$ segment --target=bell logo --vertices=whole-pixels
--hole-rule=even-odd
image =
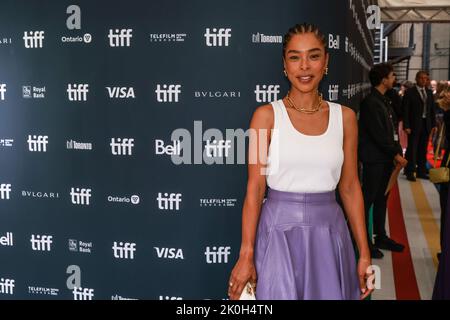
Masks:
[[[11,232],[7,232],[5,236],[0,237],[0,245],[5,246],[13,246],[13,233]]]
[[[112,47],[124,47],[124,46],[128,47],[132,44],[130,44],[132,36],[132,29],[114,29],[116,30],[110,29],[109,32],[108,36],[109,40],[109,45]]]
[[[74,300],[93,300],[94,294],[94,289],[83,288],[79,287],[74,287],[73,292]]]
[[[164,142],[165,141],[159,139],[155,140],[155,151],[156,155],[164,155],[162,154],[171,155],[181,155],[181,141],[179,140],[174,140],[172,145],[169,145],[165,146]]]
[[[337,34],[335,39],[333,35],[334,34],[329,34],[329,39],[328,48],[331,49],[340,49],[340,36],[338,35]]]
[[[230,253],[231,248],[230,246],[224,247],[212,247],[212,249],[208,246],[205,251],[206,261],[208,264],[223,263],[228,263],[228,257]]]
[[[274,101],[278,100],[278,95],[280,92],[280,85],[258,85],[257,84],[256,89],[254,92],[256,96],[256,101],[259,103],[265,103]]]
[[[206,33],[204,34],[206,41],[206,45],[209,46],[229,46],[229,40],[231,37],[231,28],[212,28],[212,33],[210,29],[211,28],[206,28]]]
[[[24,36],[23,36],[25,48],[42,48],[43,46],[44,35],[44,31],[32,31],[28,32],[24,32]]]
[[[12,184],[0,184],[0,199],[4,200],[8,200],[10,199],[11,185]]]
[[[182,249],[172,248],[164,248],[154,247],[155,250],[158,258],[175,259],[184,259],[183,253]]]
[[[164,193],[163,197],[162,193],[158,193],[157,201],[158,203],[158,208],[162,210],[179,210],[182,199],[181,200],[182,194],[180,193],[170,193],[170,196],[168,193]]]
[[[131,243],[125,242],[126,243],[121,242],[117,243],[118,242],[114,242],[113,247],[112,245],[113,253],[114,257],[118,259],[134,259],[134,253],[136,250],[136,245],[135,243]]]
[[[45,235],[36,235],[32,234],[30,239],[31,245],[33,251],[51,251],[51,245],[53,242],[52,240],[53,236]]]
[[[13,295],[13,293],[15,285],[15,280],[11,279],[8,279],[0,278],[0,294],[8,294]]]

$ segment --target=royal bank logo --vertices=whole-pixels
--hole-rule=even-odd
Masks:
[[[2,83],[0,83],[0,101],[4,101],[5,99],[5,94],[7,89],[6,88],[6,84]]]
[[[181,93],[181,85],[177,84],[168,84],[170,85],[165,84],[161,85],[162,84],[157,84],[157,87],[155,91],[156,95],[157,102],[179,102],[179,97]]]
[[[44,31],[28,31],[30,32],[25,31],[23,37],[25,48],[29,49],[30,48],[42,48],[45,37],[44,35]]]
[[[210,47],[212,46],[216,47],[217,46],[229,46],[229,44],[231,37],[231,33],[232,29],[230,28],[206,28],[206,31],[204,35],[206,43],[206,45]]]
[[[149,35],[150,42],[155,43],[181,42],[185,42],[185,40],[187,36],[185,33],[154,33]]]
[[[80,142],[72,140],[68,140],[67,142],[66,140],[66,148],[69,150],[89,150],[89,151],[93,149],[93,147],[92,143],[82,142]]]
[[[280,92],[280,85],[256,85],[256,88],[254,92],[256,97],[256,102],[261,103],[266,103],[276,101],[278,100],[278,95]]]
[[[235,207],[237,203],[237,199],[235,198],[201,198],[200,201],[200,207]]]
[[[284,42],[283,41],[283,37],[280,35],[268,35],[261,33],[255,33],[257,34],[252,34],[252,42],[255,43],[270,43],[268,44],[276,43],[276,44]]]
[[[15,280],[13,279],[9,279],[1,277],[0,278],[0,294],[5,294],[12,295],[14,294]]]
[[[108,202],[119,203],[129,204],[138,205],[140,202],[140,197],[137,195],[133,195],[129,197],[127,196],[108,196],[107,198]]]
[[[331,84],[333,85],[329,85],[328,94],[328,100],[331,101],[335,101],[339,99],[339,85],[335,84]]]
[[[44,87],[26,86],[22,86],[22,94],[23,98],[28,99],[41,99],[45,98],[46,89],[44,85]]]
[[[28,293],[30,294],[37,295],[54,296],[58,296],[59,292],[59,289],[54,288],[50,288],[37,286],[28,286]]]
[[[68,242],[69,251],[73,252],[88,253],[92,253],[93,245],[93,243],[91,242],[80,241],[75,239],[69,239]]]
[[[1,139],[0,140],[0,147],[12,147],[14,142],[14,139],[7,139],[3,138]]]
[[[231,247],[229,246],[218,246],[220,247],[212,246],[214,247],[207,246],[205,252],[204,252],[206,259],[206,263],[211,264],[224,263],[228,263],[228,258],[230,254]]]
[[[131,45],[131,41],[133,29],[109,29],[109,35],[108,33],[109,43],[110,47],[130,47]]]

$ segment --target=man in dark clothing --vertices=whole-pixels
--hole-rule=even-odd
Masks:
[[[404,120],[404,129],[408,136],[408,145],[406,153],[406,158],[408,162],[405,172],[408,180],[413,181],[417,181],[414,175],[417,165],[417,178],[428,179],[426,164],[427,148],[430,134],[434,134],[436,130],[436,123],[434,101],[432,91],[426,88],[427,80],[428,76],[426,71],[419,71],[416,75],[416,85],[406,91],[402,101],[402,105]]]
[[[395,163],[405,167],[407,163],[406,159],[402,156],[403,152],[399,142],[395,127],[395,113],[390,106],[390,102],[384,95],[387,90],[392,88],[395,79],[392,66],[388,64],[377,64],[369,71],[369,78],[373,87],[371,93],[365,97],[361,104],[359,122],[359,146],[358,151],[360,160],[363,164],[362,175],[362,183],[366,220],[366,224],[369,225],[369,210],[373,204],[373,229],[375,236],[375,246],[369,238],[369,242],[372,258],[383,258],[383,253],[378,249],[383,249],[400,252],[405,247],[388,237],[385,230],[387,201],[388,195],[384,195]]]

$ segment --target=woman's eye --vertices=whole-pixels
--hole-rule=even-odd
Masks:
[[[297,56],[290,56],[289,59],[294,61],[299,59],[299,57]]]
[[[310,58],[314,60],[316,60],[321,56],[318,54],[314,55],[311,55]]]

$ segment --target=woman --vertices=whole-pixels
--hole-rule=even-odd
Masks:
[[[371,263],[366,234],[363,199],[357,173],[357,122],[355,113],[350,109],[334,103],[323,101],[318,93],[319,84],[327,69],[329,56],[326,50],[325,36],[313,25],[303,24],[292,27],[285,36],[283,46],[284,72],[291,84],[290,90],[284,99],[259,107],[254,113],[249,127],[257,133],[250,140],[249,158],[257,161],[249,161],[247,190],[243,208],[242,227],[242,240],[239,258],[231,273],[228,291],[231,300],[238,299],[247,281],[256,284],[256,298],[265,300],[280,299],[364,299],[372,292],[366,285],[367,271]],[[351,241],[342,210],[335,200],[335,189],[337,185],[359,250],[359,260],[357,266]],[[269,188],[267,200],[262,204],[267,184]],[[263,175],[265,168],[269,174]]]
[[[450,221],[448,218],[450,209],[446,204],[450,195],[448,192],[448,183],[446,188],[447,194],[441,191],[440,193],[441,199],[446,196],[446,202],[444,208],[441,207],[441,247],[442,253],[439,260],[439,264],[434,287],[432,299],[435,300],[450,300]],[[438,101],[439,106],[445,110],[444,118],[446,129],[446,134],[448,135],[450,123],[450,89],[447,89],[441,92]],[[449,151],[447,149],[443,161],[446,161],[449,155]]]

